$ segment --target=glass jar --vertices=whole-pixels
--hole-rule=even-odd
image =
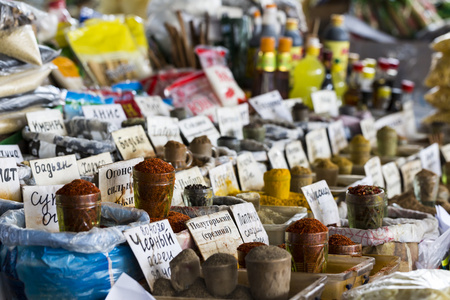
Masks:
[[[439,176],[432,172],[424,169],[415,175],[413,182],[414,192],[416,199],[424,205],[427,206],[434,207],[436,203],[437,196],[439,187]]]
[[[328,258],[328,232],[312,233],[302,233],[302,234],[290,232],[286,232],[286,249],[290,252],[295,263],[295,271],[299,272],[318,273],[322,273],[326,270]]]
[[[244,139],[251,139],[255,140],[259,142],[264,142],[265,137],[266,133],[266,128],[262,126],[257,127],[249,125],[247,125],[243,127],[243,133]]]
[[[354,245],[329,245],[329,254],[344,255],[358,256],[362,256],[362,246],[361,244],[358,244]]]
[[[202,189],[184,189],[183,195],[185,204],[187,206],[211,206],[213,203],[213,192],[212,187],[208,187],[210,188]]]
[[[349,228],[366,229],[376,229],[382,227],[383,218],[385,214],[385,192],[383,191],[377,194],[373,195],[356,195],[350,194],[347,190],[346,195],[346,200],[348,216]]]
[[[100,222],[101,212],[101,193],[99,193],[84,195],[70,195],[72,196],[57,194],[56,197],[56,205],[58,221],[60,231],[79,232],[88,231],[94,227],[98,226]]]
[[[150,218],[167,218],[171,205],[173,194],[175,179],[175,171],[167,173],[146,173],[138,171],[133,167],[133,177],[134,199],[136,208],[145,210],[149,214]]]

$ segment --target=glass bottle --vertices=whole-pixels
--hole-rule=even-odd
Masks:
[[[372,89],[373,82],[375,77],[375,69],[371,68],[372,67],[364,67],[362,72],[361,87],[361,91],[371,91]]]
[[[292,57],[291,55],[292,39],[288,37],[282,37],[279,39],[279,43],[277,55],[277,70],[275,76],[275,84],[276,88],[280,93],[283,99],[287,99],[289,94],[289,85],[290,73],[292,66]]]
[[[389,58],[388,60],[389,66],[386,76],[386,84],[392,88],[393,88],[394,85],[397,78],[399,65],[399,60],[395,58]]]
[[[333,57],[339,59],[339,63],[343,65],[343,69],[346,69],[348,64],[349,46],[350,46],[349,39],[349,34],[347,30],[344,25],[344,15],[334,14],[331,17],[331,21],[330,25],[326,28],[323,36],[324,42],[324,48],[329,50],[333,52]]]
[[[331,71],[333,54],[330,50],[324,49],[322,53],[322,61],[325,68],[325,74],[324,79],[321,86],[321,90],[334,90],[333,82],[332,79],[332,75]]]
[[[386,110],[390,102],[391,96],[391,88],[388,86],[382,86],[378,88],[377,95],[378,93],[377,101],[373,103],[374,108],[377,109],[382,110]]]
[[[345,73],[343,67],[339,62],[335,62],[335,63],[332,67],[332,78],[334,89],[336,93],[338,103],[338,107],[342,105],[343,103],[343,96],[347,89],[347,86],[345,78]],[[335,61],[340,59],[334,59]]]
[[[276,4],[269,4],[267,5],[266,5],[263,13],[262,24],[261,37],[273,37],[275,40],[275,44],[277,45],[278,44],[277,17],[277,8]]]
[[[275,39],[272,37],[261,37],[261,47],[260,51],[258,55],[258,60],[256,68],[256,74],[253,87],[252,96],[256,96],[275,90],[274,80],[276,68],[275,43]]]
[[[412,95],[415,86],[414,82],[413,82],[409,80],[402,80],[401,84],[402,92],[402,97],[401,101],[402,105],[403,105],[408,102],[413,100]]]
[[[260,48],[261,35],[262,25],[262,21],[260,11],[256,10],[253,14],[253,31],[252,36],[249,42],[249,47],[247,53],[247,57],[246,76],[249,80],[253,79],[255,72],[255,66],[257,58],[258,49]]]
[[[378,63],[378,67],[377,67],[375,79],[372,86],[373,96],[374,97],[373,101],[374,105],[377,101],[378,93],[378,88],[382,86],[386,85],[387,73],[387,72],[389,68],[389,63],[388,59],[384,58],[379,58]]]
[[[398,88],[392,88],[391,93],[391,98],[389,106],[387,110],[391,112],[398,112],[402,110],[402,90]]]
[[[353,70],[350,77],[349,82],[349,86],[343,97],[344,101],[345,104],[348,105],[357,106],[359,101],[361,97],[361,92],[360,88],[362,73],[364,67],[362,63],[361,62],[357,62],[353,64]]]
[[[286,29],[283,35],[292,39],[291,56],[292,60],[292,65],[290,77],[290,87],[293,87],[294,70],[299,61],[302,59],[303,53],[303,38],[298,27],[298,20],[294,18],[288,18],[286,22]]]

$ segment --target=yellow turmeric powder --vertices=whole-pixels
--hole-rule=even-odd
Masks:
[[[285,199],[281,199],[274,197],[272,197],[263,193],[261,193],[260,204],[263,205],[286,206],[299,206],[307,208],[310,212],[310,208],[304,195],[300,193],[289,192],[289,198]]]
[[[264,185],[265,183],[264,189],[265,193],[270,196],[281,199],[288,199],[290,191],[290,185],[291,175],[289,169],[273,169],[264,173]]]

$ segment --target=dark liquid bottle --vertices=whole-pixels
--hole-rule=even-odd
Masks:
[[[362,72],[364,67],[362,63],[361,62],[357,62],[353,64],[353,70],[351,74],[349,82],[349,86],[343,97],[344,103],[344,104],[353,106],[357,106],[360,100],[361,96],[360,84],[361,80]]]
[[[275,90],[275,75],[276,67],[275,44],[275,39],[272,37],[263,37],[261,40],[261,47],[260,51],[258,55],[258,62],[257,62],[255,78],[252,93],[252,97],[267,93],[271,91]]]
[[[322,59],[325,69],[325,75],[324,79],[322,83],[321,90],[334,90],[334,86],[333,83],[331,70],[332,64],[333,53],[329,50],[324,49],[322,54]]]
[[[279,40],[279,45],[277,55],[277,70],[275,76],[275,82],[276,88],[280,93],[283,99],[287,99],[289,94],[290,70],[291,72],[292,62],[291,50],[292,44],[292,39],[288,37],[281,37]]]
[[[323,36],[324,44],[324,48],[329,50],[333,52],[333,57],[339,59],[339,62],[344,70],[347,69],[350,42],[349,44],[350,37],[348,32],[344,25],[344,15],[333,14],[331,17],[331,21],[330,25],[326,28]]]

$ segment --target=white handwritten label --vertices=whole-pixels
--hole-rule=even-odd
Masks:
[[[402,191],[401,180],[399,171],[397,166],[395,162],[391,162],[382,166],[382,172],[384,176],[386,184],[386,189],[388,198],[392,198],[397,195],[400,195]]]
[[[187,226],[196,244],[197,245],[204,260],[216,253],[227,253],[236,257],[237,253],[236,249],[243,242],[238,230],[232,218],[226,209],[212,214],[190,219],[186,223]]]
[[[140,110],[142,115],[145,117],[160,115],[161,116],[169,116],[170,114],[168,107],[162,100],[160,96],[135,96],[134,99]]]
[[[442,176],[441,165],[439,147],[440,146],[436,143],[435,143],[422,150],[419,152],[419,156],[422,163],[423,168],[433,172],[439,176]]]
[[[314,130],[306,134],[305,138],[306,142],[307,150],[309,161],[313,163],[317,158],[331,158],[331,152],[326,131],[326,128]]]
[[[379,130],[385,126],[388,126],[395,130],[396,130],[397,134],[401,135],[402,136],[406,136],[406,130],[405,117],[403,112],[399,112],[397,113],[389,114],[389,115],[382,117],[379,119],[375,121],[375,126],[376,130]]]
[[[149,141],[147,136],[142,126],[138,125],[136,126],[128,127],[112,132],[112,136],[117,147],[123,159],[126,160],[139,157],[152,157],[156,155],[153,148]]]
[[[241,186],[241,190],[246,191],[258,191],[263,189],[264,185],[263,174],[258,165],[252,153],[250,152],[244,152],[237,157],[237,162],[238,174]]]
[[[311,93],[311,97],[313,104],[314,108],[314,112],[318,114],[324,113],[328,113],[333,116],[337,115],[337,97],[335,91],[323,90],[322,90],[315,92]]]
[[[213,189],[214,195],[219,196],[226,196],[231,193],[239,191],[239,187],[237,181],[233,166],[231,162],[226,163],[214,168],[209,171],[210,181],[211,179],[211,185]]]
[[[289,110],[287,111],[292,111],[293,108],[296,104],[303,103],[302,99],[300,98],[290,98],[292,99],[287,99],[283,100],[283,101],[284,106]]]
[[[272,167],[272,168],[283,169],[288,169],[288,165],[284,156],[284,153],[275,147],[273,147],[269,150],[268,154],[269,160]]]
[[[36,185],[52,185],[65,184],[80,178],[80,176],[76,159],[76,156],[72,154],[72,155],[61,156],[45,159],[31,160],[30,165],[34,179],[35,179]]]
[[[161,116],[152,116],[147,118],[147,126],[148,134],[153,145],[157,153],[163,153],[164,149],[164,145],[170,140],[176,141],[182,143],[183,143],[180,134],[178,123],[178,119],[169,117]]]
[[[381,163],[380,158],[376,156],[368,160],[364,166],[364,168],[366,176],[371,177],[375,186],[383,187],[384,188],[385,187],[383,175],[381,167]]]
[[[206,185],[204,178],[201,173],[199,168],[197,166],[192,168],[178,172],[176,172],[175,177],[175,182],[172,203],[173,206],[183,206],[185,205],[183,201],[182,195],[186,186],[195,184],[199,184]]]
[[[181,132],[186,139],[189,143],[196,137],[204,135],[207,135],[213,145],[217,146],[217,140],[220,136],[220,134],[214,126],[210,119],[205,116],[194,116],[196,117],[189,118],[179,121],[179,125]]]
[[[264,119],[286,120],[291,122],[293,121],[292,116],[288,109],[284,106],[282,97],[279,92],[276,90],[250,99],[249,98],[249,102],[259,115]]]
[[[407,191],[413,188],[413,180],[415,175],[422,170],[422,164],[420,160],[414,160],[406,163],[400,167],[400,169],[403,179],[403,183],[404,191]]]
[[[243,139],[243,124],[241,116],[238,110],[232,107],[221,107],[216,109],[216,113],[220,132],[222,136],[231,136],[235,137],[239,139]]]
[[[348,146],[348,142],[345,133],[344,125],[342,120],[338,120],[338,121],[331,123],[328,128],[328,135],[329,135],[332,152],[335,155],[339,154],[340,151]]]
[[[244,103],[234,107],[237,109],[241,116],[242,124],[244,126],[249,124],[250,122],[249,109],[249,105],[248,103]]]
[[[31,132],[51,132],[60,135],[67,135],[66,127],[65,126],[61,112],[56,109],[51,110],[39,111],[34,112],[30,112],[26,114],[27,122]]]
[[[21,202],[22,200],[21,196],[18,169],[16,162],[14,158],[0,158],[0,199],[12,200]]]
[[[110,152],[107,152],[103,153],[78,160],[77,163],[80,176],[93,175],[99,172],[98,171],[99,167],[108,164],[113,163]]]
[[[120,104],[108,104],[104,105],[86,105],[82,106],[82,110],[85,118],[90,119],[97,119],[97,120],[109,122],[113,124],[118,128],[122,128],[122,122],[128,119],[127,118],[125,112]]]
[[[285,145],[285,151],[287,159],[288,164],[291,169],[296,166],[303,166],[301,167],[309,168],[310,166],[302,145],[301,142],[297,140],[289,143]]]
[[[155,222],[126,230],[123,232],[129,245],[133,252],[149,285],[151,290],[153,290],[153,285],[156,280],[160,278],[170,279],[171,275],[170,265],[170,261],[178,255],[182,250],[168,220],[163,220],[161,221]]]
[[[52,185],[48,186],[22,186],[26,228],[44,230],[50,232],[59,232],[59,227],[56,206],[56,191],[63,187],[63,185]]]
[[[18,145],[0,145],[0,157],[8,158],[11,157],[15,158],[17,163],[19,163],[23,162],[23,157],[20,149]]]
[[[315,217],[325,225],[337,224],[335,225],[340,227],[340,221],[338,209],[336,202],[333,197],[331,192],[325,180],[323,180],[307,186],[301,188]]]
[[[135,165],[143,161],[143,158],[137,158],[129,160],[123,161],[101,166],[99,169],[99,188],[101,192],[102,202],[112,202],[120,204],[124,206],[129,206],[134,207],[134,199],[133,176],[132,170]]]
[[[244,243],[251,242],[260,242],[269,245],[269,239],[267,233],[264,228],[261,222],[257,212],[253,204],[251,203],[244,203],[230,206],[232,213]]]
[[[373,118],[369,118],[361,120],[360,125],[362,133],[363,136],[368,140],[369,140],[372,145],[375,145],[376,143],[376,133],[375,122]]]
[[[446,144],[448,145],[441,146],[441,151],[444,158],[445,162],[450,162],[450,144]]]

